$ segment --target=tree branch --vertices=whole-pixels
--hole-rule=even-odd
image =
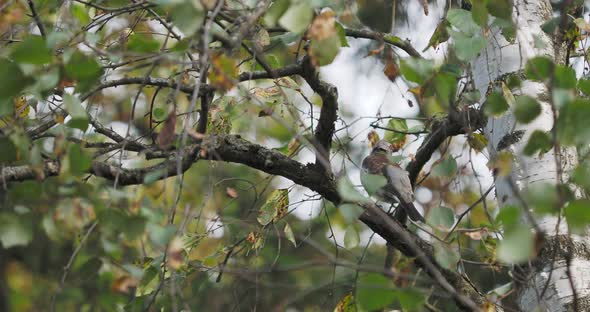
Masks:
[[[389,34],[374,31],[366,29],[355,29],[345,28],[345,35],[349,37],[358,38],[370,39],[380,41],[394,46],[406,52],[408,55],[419,58],[423,58],[421,54],[414,48],[408,40],[404,40],[396,36]],[[287,30],[281,27],[267,28],[267,32],[287,32]]]
[[[422,55],[413,47],[409,41],[402,39],[396,36],[390,34],[386,34],[369,30],[363,29],[345,29],[345,34],[350,37],[359,38],[371,39],[385,42],[403,50],[411,56],[419,58],[422,58]]]
[[[481,111],[470,108],[466,110],[451,114],[446,118],[442,120],[434,120],[431,132],[426,137],[417,151],[414,160],[407,165],[406,170],[408,171],[411,183],[414,185],[419,174],[425,164],[431,159],[432,155],[441,144],[449,137],[467,133],[485,126],[486,119],[483,115]]]
[[[199,119],[197,124],[197,128],[196,130],[198,133],[205,134],[207,130],[208,119],[209,107],[214,97],[214,93],[212,92],[207,92],[201,96],[201,108],[199,114]]]
[[[319,71],[312,63],[310,57],[305,57],[302,63],[303,66],[301,75],[315,92],[322,98],[322,105],[318,122],[315,131],[315,141],[317,153],[316,156],[316,165],[323,165],[327,172],[331,172],[330,168],[328,168],[330,156],[330,151],[332,140],[335,130],[335,123],[337,118],[338,100],[338,93],[337,88],[330,84],[323,81],[319,78]]]
[[[46,37],[46,32],[41,20],[35,8],[34,4],[32,0],[28,0],[28,4],[31,11],[31,14],[37,25],[39,29],[39,31],[42,37]]]
[[[172,88],[174,89],[178,87],[177,83],[172,80],[167,79],[163,78],[141,77],[127,77],[119,79],[107,81],[99,85],[89,92],[88,94],[93,94],[103,89],[125,85],[138,84],[153,86]],[[192,94],[194,86],[190,85],[180,85],[179,90],[183,92],[188,94]],[[199,91],[199,96],[206,92],[208,92],[211,87],[207,85],[203,85]]]
[[[302,64],[292,64],[284,67],[283,68],[273,69],[269,72],[265,70],[265,71],[244,72],[240,74],[238,78],[241,82],[250,80],[263,79],[270,79],[289,76],[296,75],[301,75],[302,71]]]

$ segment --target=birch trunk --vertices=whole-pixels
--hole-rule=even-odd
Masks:
[[[516,298],[521,311],[531,311],[538,307],[543,311],[561,311],[572,310],[574,295],[567,272],[568,265],[566,260],[571,254],[570,273],[576,292],[579,311],[590,311],[588,301],[590,290],[590,262],[588,237],[572,236],[570,241],[564,218],[550,217],[537,218],[536,223],[546,234],[546,241],[537,258],[524,268],[525,275],[518,275]],[[540,157],[525,157],[522,152],[531,133],[535,130],[551,131],[554,122],[551,105],[548,101],[551,95],[544,84],[532,81],[523,81],[522,87],[514,95],[525,94],[537,99],[542,106],[542,114],[531,123],[526,125],[518,124],[510,111],[498,118],[489,118],[485,133],[489,143],[490,159],[503,149],[513,154],[513,169],[509,177],[496,177],[496,193],[499,206],[510,204],[519,206],[518,194],[536,183],[549,183],[556,184],[560,181],[567,181],[569,172],[576,164],[576,152],[574,148],[561,148],[559,156],[552,150]],[[513,17],[517,29],[516,40],[514,44],[507,42],[497,29],[493,29],[486,48],[472,65],[476,87],[484,97],[489,88],[508,74],[522,72],[528,59],[538,56],[547,56],[559,63],[563,57],[563,49],[555,46],[552,38],[541,30],[540,26],[553,16],[550,2],[542,0],[535,1],[515,0],[514,4]],[[529,219],[524,226],[534,227]],[[506,147],[506,142],[515,142]]]

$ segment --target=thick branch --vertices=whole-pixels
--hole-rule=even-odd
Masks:
[[[105,162],[93,161],[88,173],[110,180],[114,180],[118,175],[118,185],[134,185],[144,183],[145,176],[151,173],[157,172],[161,173],[160,179],[173,176],[177,174],[176,158],[172,157],[156,165],[143,168],[126,169]],[[32,166],[14,166],[2,168],[0,179],[0,183],[16,182],[58,175],[60,171],[60,161],[50,160],[44,163],[42,174]],[[184,157],[182,165],[183,172],[189,169],[196,159],[192,157]],[[187,154],[195,155],[199,147],[194,145],[187,148]]]
[[[323,81],[319,78],[319,72],[307,56],[303,61],[303,67],[302,76],[310,86],[322,99],[322,105],[318,122],[315,132],[315,143],[317,152],[316,157],[316,165],[324,165],[327,171],[331,170],[326,166],[329,165],[331,143],[335,130],[335,123],[337,118],[338,100],[338,95],[337,88],[330,84]]]
[[[419,174],[423,167],[430,159],[438,147],[449,137],[467,133],[483,127],[486,120],[480,111],[475,109],[466,109],[468,110],[451,114],[446,118],[442,120],[437,120],[433,123],[431,132],[426,137],[417,152],[413,161],[409,163],[406,169],[408,171],[411,183],[414,185]]]

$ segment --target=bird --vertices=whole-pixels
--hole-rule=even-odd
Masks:
[[[425,221],[423,217],[413,204],[414,199],[414,195],[408,172],[403,169],[388,157],[394,151],[391,144],[384,140],[380,140],[374,146],[370,154],[362,160],[362,174],[380,175],[386,177],[385,185],[381,187],[377,190],[376,195],[379,199],[391,203],[399,202],[398,211],[396,211],[396,218],[404,223],[407,215],[411,220],[423,222]]]

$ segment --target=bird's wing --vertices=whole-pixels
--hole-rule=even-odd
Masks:
[[[404,170],[398,167],[391,165],[389,165],[384,168],[384,173],[389,183],[397,192],[400,199],[406,203],[412,203],[414,200],[414,196],[411,184],[408,173]]]

